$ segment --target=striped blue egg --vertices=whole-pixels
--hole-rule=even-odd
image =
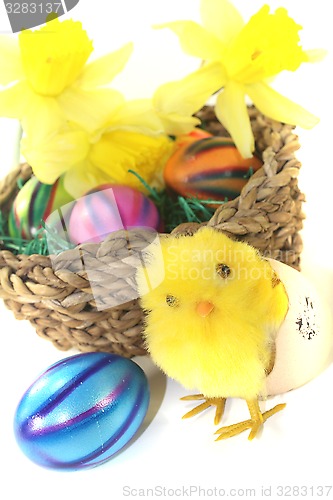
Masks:
[[[42,466],[55,469],[74,470],[92,467],[105,462],[127,444],[138,430],[146,414],[149,403],[149,388],[147,379],[142,369],[133,361],[114,354],[102,353],[85,353],[66,358],[54,364],[41,374],[24,394],[17,408],[14,419],[14,430],[16,439],[22,451],[34,462]]]

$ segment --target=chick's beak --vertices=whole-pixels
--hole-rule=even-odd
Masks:
[[[213,310],[215,306],[211,302],[207,301],[202,301],[197,304],[196,309],[197,315],[198,313],[201,317],[205,317],[209,315]]]

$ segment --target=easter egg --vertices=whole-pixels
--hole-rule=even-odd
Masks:
[[[164,180],[166,185],[172,192],[185,197],[194,197],[204,200],[215,200],[222,201],[233,199],[237,197],[247,182],[249,176],[262,166],[262,161],[256,156],[247,159],[243,158],[230,138],[216,137],[208,137],[188,142],[174,152],[167,162],[164,171]]]
[[[85,242],[98,242],[103,240],[109,233],[123,229],[139,228],[139,227],[157,230],[160,225],[160,219],[158,211],[153,202],[140,191],[127,186],[114,184],[104,184],[95,189],[90,191],[76,202],[73,208],[69,221],[69,235],[72,242],[77,244]]]
[[[212,134],[202,129],[198,128],[194,128],[191,132],[177,136],[176,142],[176,146],[177,148],[186,146],[188,144],[204,138],[212,137]]]
[[[283,323],[277,333],[275,343],[275,359],[273,368],[266,380],[266,387],[267,395],[275,395],[284,393],[302,386],[314,378],[324,370],[332,360],[333,332],[332,316],[327,306],[319,296],[314,286],[298,271],[278,261],[269,259],[270,263],[285,287],[289,300],[289,309]]]
[[[51,366],[42,374],[36,380],[24,394],[17,408],[14,419],[14,433],[19,446],[28,458],[37,464],[48,468],[70,470],[89,468],[103,463],[125,446],[138,430],[146,414],[149,403],[149,389],[147,379],[142,369],[133,361],[114,354],[100,353],[86,353],[72,356],[59,361]]]
[[[62,178],[58,179],[53,185],[44,184],[40,182],[34,175],[25,183],[16,196],[9,215],[8,226],[9,235],[14,238],[32,239],[36,234],[37,230],[41,228],[41,221],[46,219],[56,210],[74,200],[65,189]]]

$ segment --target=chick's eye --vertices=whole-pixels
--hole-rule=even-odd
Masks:
[[[231,271],[231,270],[228,265],[220,263],[216,265],[216,271],[219,276],[224,279],[225,279],[230,275]]]
[[[173,307],[177,307],[179,305],[179,301],[175,296],[168,294],[166,297],[166,302],[168,306]]]

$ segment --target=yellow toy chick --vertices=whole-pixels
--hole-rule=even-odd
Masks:
[[[145,342],[153,361],[169,376],[190,390],[199,390],[202,394],[181,398],[185,400],[205,400],[182,418],[193,416],[212,405],[216,405],[215,424],[219,422],[223,414],[226,398],[241,398],[246,400],[251,419],[217,430],[218,440],[233,436],[250,429],[249,440],[253,439],[266,419],[285,407],[283,403],[262,414],[257,400],[265,396],[265,378],[274,365],[274,342],[276,334],[287,313],[289,305],[288,297],[283,284],[268,262],[252,247],[245,243],[232,240],[222,233],[208,227],[202,227],[192,236],[163,236],[152,251],[143,268],[138,270],[137,281],[142,306],[146,313],[146,322],[144,332]]]

